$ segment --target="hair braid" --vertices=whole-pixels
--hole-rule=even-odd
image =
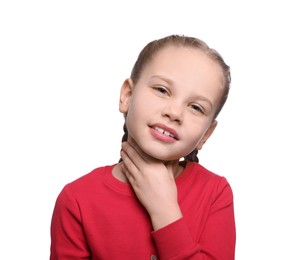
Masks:
[[[185,160],[192,162],[197,162],[198,164],[199,160],[197,154],[198,156],[198,150],[196,149],[194,149],[191,153],[184,157]]]
[[[127,126],[126,128],[126,123],[124,123],[123,130],[124,130],[124,134],[122,138],[122,143],[127,141],[128,135]]]
[[[124,130],[124,134],[122,138],[122,143],[127,141],[128,137],[128,131],[126,125],[126,123],[124,123],[123,130]],[[120,158],[119,162],[122,162],[122,159]]]

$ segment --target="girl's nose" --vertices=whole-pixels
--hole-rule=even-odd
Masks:
[[[163,108],[162,115],[169,118],[171,121],[175,121],[179,123],[182,123],[183,121],[183,109],[181,105],[176,103],[177,102],[171,102],[168,104]]]

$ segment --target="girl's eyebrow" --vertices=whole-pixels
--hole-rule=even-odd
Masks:
[[[168,83],[169,85],[174,86],[174,84],[172,80],[164,76],[160,75],[153,75],[150,80],[157,79],[163,80],[164,81]],[[194,96],[194,100],[196,97],[196,99],[201,100],[209,104],[209,105],[212,110],[213,105],[211,101],[207,98],[203,96],[199,95]]]
[[[163,80],[164,81],[171,85],[174,85],[173,81],[170,79],[164,76],[160,75],[152,75],[150,80],[157,79]]]
[[[205,102],[209,105],[210,109],[212,110],[213,105],[211,101],[203,96],[198,95],[198,96],[195,97],[199,100],[201,100]]]

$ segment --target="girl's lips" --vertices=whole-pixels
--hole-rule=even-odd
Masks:
[[[179,140],[179,138],[177,132],[173,129],[161,124],[159,124],[150,126],[155,132],[155,134],[158,136],[168,137],[169,138],[168,140],[172,140],[171,139],[175,140]],[[167,140],[166,138],[165,139]]]

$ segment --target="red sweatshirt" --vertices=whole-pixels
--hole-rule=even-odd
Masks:
[[[156,231],[152,230],[150,219],[147,213],[134,194],[132,189],[129,185],[118,180],[111,174],[113,166],[99,167],[88,174],[66,185],[59,195],[53,213],[51,227],[51,252],[50,259],[54,260],[75,259],[86,259],[115,260],[123,259],[132,260],[159,259],[163,260],[172,259],[178,260],[195,259],[206,259],[233,260],[235,249],[235,227],[232,190],[225,178],[217,175],[207,170],[198,163],[188,163],[182,174],[176,178],[176,184],[178,188],[178,198],[180,207],[183,214],[182,218]]]

